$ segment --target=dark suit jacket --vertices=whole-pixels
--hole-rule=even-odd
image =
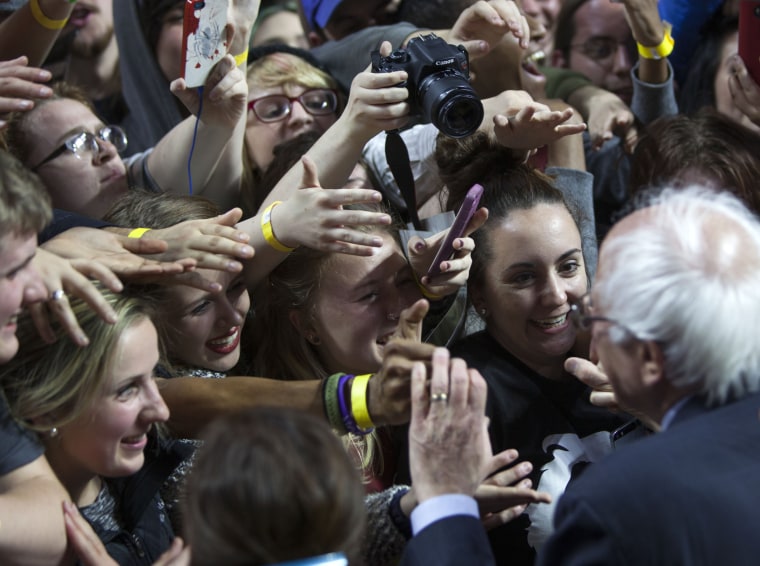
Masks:
[[[491,566],[495,563],[485,531],[480,521],[474,517],[463,515],[457,515],[436,521],[421,531],[408,542],[399,566]]]
[[[760,394],[755,394],[718,408],[706,410],[702,399],[694,398],[682,407],[671,426],[664,432],[637,441],[590,468],[568,488],[558,504],[554,519],[556,531],[539,554],[538,565],[684,565],[760,565]]]

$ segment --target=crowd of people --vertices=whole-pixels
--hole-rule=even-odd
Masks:
[[[756,564],[760,549],[755,533],[760,494],[760,350],[754,327],[760,313],[760,89],[738,51],[740,33],[760,33],[760,17],[747,26],[748,1],[615,0],[15,0],[0,3],[0,563],[30,565],[461,565]],[[480,202],[442,260],[438,255],[472,186],[482,186]],[[186,80],[185,60],[210,69],[201,87]],[[227,13],[224,29],[204,17],[219,8]]]

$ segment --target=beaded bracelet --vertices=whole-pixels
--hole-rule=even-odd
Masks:
[[[289,253],[296,249],[284,245],[275,236],[271,223],[271,217],[273,208],[283,202],[281,201],[275,201],[265,209],[261,217],[261,226],[263,235],[265,240],[271,247],[280,252]]]
[[[370,416],[367,404],[368,383],[373,374],[363,374],[355,377],[352,383],[351,390],[351,409],[353,417],[359,428],[368,431],[374,428],[374,424]]]
[[[135,228],[128,233],[128,238],[131,238],[138,239],[142,238],[145,233],[151,230],[151,228]]]
[[[337,373],[330,376],[323,381],[323,397],[325,414],[330,425],[335,431],[342,435],[349,433],[344,425],[339,405],[338,390],[340,379],[345,374]]]
[[[63,19],[56,20],[48,17],[44,14],[39,4],[39,0],[30,0],[29,3],[32,15],[36,22],[43,27],[49,30],[56,31],[64,28],[68,21],[68,17]]]
[[[641,57],[652,60],[659,60],[668,56],[671,54],[674,48],[674,40],[671,34],[672,27],[669,23],[665,22],[665,28],[664,37],[660,44],[654,47],[648,47],[641,44],[637,43],[638,52]]]
[[[359,428],[352,414],[349,406],[348,406],[345,392],[346,386],[349,381],[354,379],[354,375],[347,375],[342,376],[338,385],[338,395],[340,410],[342,421],[346,429],[351,433],[357,435],[362,435],[370,431],[364,431]]]

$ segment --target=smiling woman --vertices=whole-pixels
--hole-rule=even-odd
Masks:
[[[212,377],[221,377],[237,363],[240,356],[240,339],[250,305],[250,299],[242,274],[208,269],[199,269],[194,273],[220,285],[220,292],[212,293],[184,285],[145,285],[141,292],[153,296],[159,306],[158,330],[166,350],[162,365],[171,375],[192,375]],[[219,213],[217,207],[207,199],[166,194],[156,194],[139,191],[132,191],[107,214],[106,219],[118,225],[166,228],[184,221],[211,218]]]
[[[13,418],[40,435],[48,461],[73,501],[88,519],[112,556],[121,564],[151,562],[169,547],[173,533],[159,488],[189,455],[189,448],[158,439],[155,426],[168,419],[169,412],[158,391],[152,374],[159,357],[158,337],[152,321],[153,309],[143,301],[102,291],[117,314],[117,322],[112,325],[105,322],[84,303],[75,298],[71,298],[71,306],[81,326],[91,339],[88,348],[80,348],[64,338],[62,329],[56,328],[57,341],[50,345],[38,339],[31,317],[19,318],[18,331],[20,350],[12,361],[2,366],[0,377]]]
[[[437,159],[452,164],[444,174],[450,197],[449,208],[456,207],[468,188],[476,181],[486,189],[480,203],[490,211],[485,225],[472,236],[476,243],[469,283],[470,298],[478,315],[485,323],[485,330],[472,334],[452,346],[452,355],[464,358],[469,366],[479,370],[488,384],[487,414],[491,420],[489,433],[494,451],[514,446],[533,466],[533,484],[550,492],[555,502],[574,473],[611,450],[609,432],[621,423],[620,418],[589,403],[588,389],[563,370],[568,355],[588,356],[587,336],[578,334],[568,315],[572,304],[582,299],[589,286],[577,217],[552,179],[524,165],[510,165],[503,150],[485,138],[439,145]],[[532,564],[537,550],[551,531],[552,507],[531,505],[521,518],[491,532],[491,541],[499,563]]]

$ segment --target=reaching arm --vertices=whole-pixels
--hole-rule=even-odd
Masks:
[[[18,564],[26,566],[58,564],[73,564],[73,557],[66,555],[66,537],[61,506],[63,501],[68,500],[68,496],[44,457],[40,456],[30,463],[0,477],[0,563],[9,566]]]
[[[238,124],[244,115],[247,97],[247,85],[244,73],[236,67],[233,56],[228,55],[219,61],[210,74],[203,89],[203,105],[191,165],[193,193],[212,199],[222,208],[229,208],[237,203],[240,178],[242,174],[242,148],[236,160],[226,160],[224,166],[219,169],[221,157],[235,134],[242,138],[242,131],[238,129]],[[147,164],[152,176],[162,189],[180,194],[188,194],[189,180],[187,176],[187,165],[196,124],[196,116],[191,116],[179,124],[161,139],[147,159]],[[192,113],[197,114],[200,107],[200,100],[196,89],[187,89],[184,79],[176,79],[171,86],[172,91],[185,104]]]
[[[31,66],[38,67],[42,65],[54,43],[59,36],[62,28],[54,29],[41,25],[34,17],[30,3],[26,3],[0,24],[0,59],[12,59],[23,55],[27,56]],[[43,17],[53,21],[47,23],[66,21],[75,7],[75,3],[69,3],[58,0],[39,0],[37,5],[41,11]]]

